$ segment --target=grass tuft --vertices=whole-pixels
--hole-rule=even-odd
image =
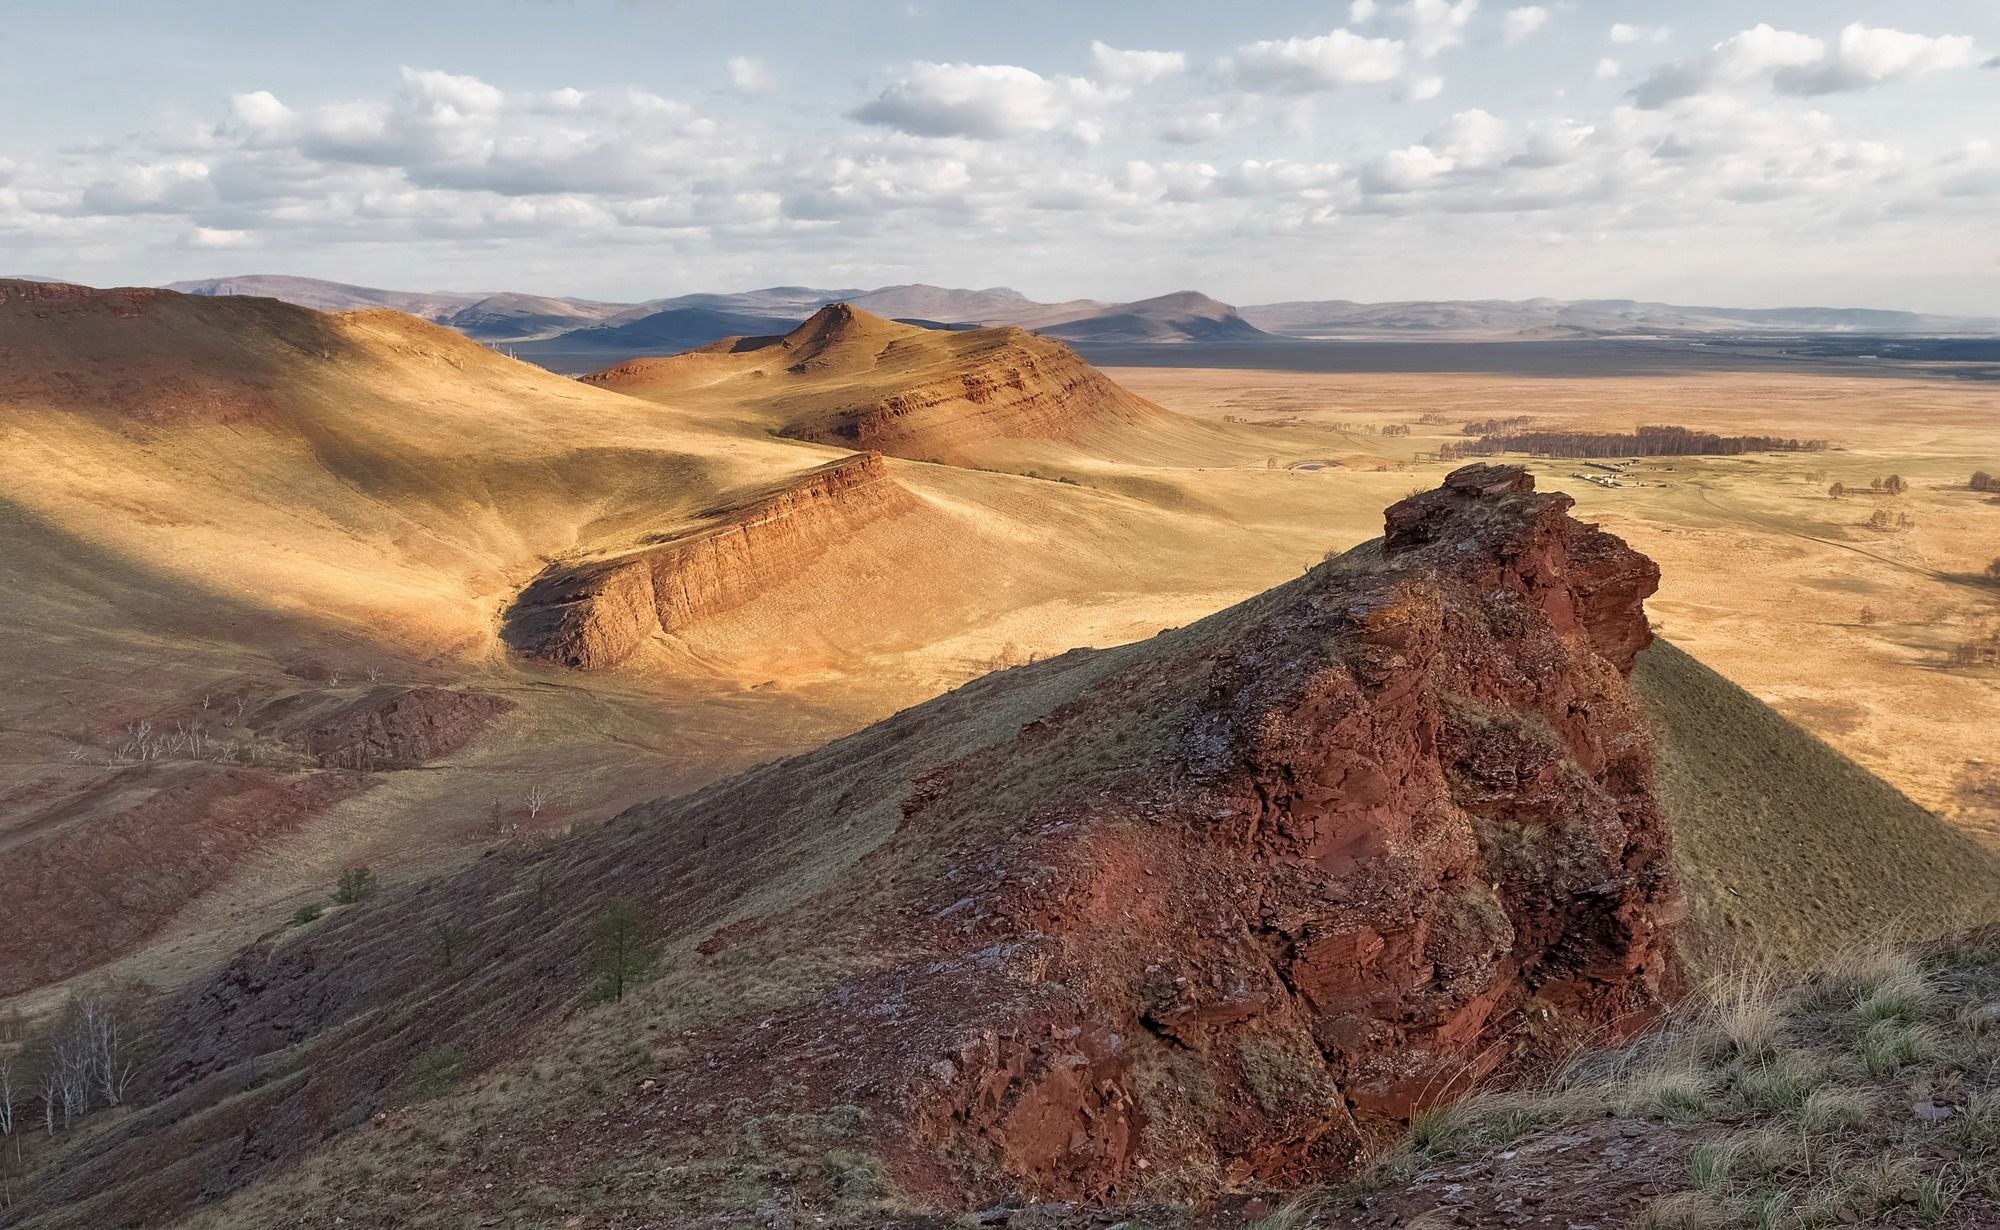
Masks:
[[[1874,1109],[1874,1099],[1865,1091],[1849,1088],[1830,1087],[1816,1090],[1808,1097],[1797,1114],[1802,1131],[1816,1135],[1858,1129],[1867,1122]]]
[[[1715,1230],[1728,1224],[1725,1208],[1706,1192],[1679,1192],[1656,1199],[1633,1223],[1636,1230]]]

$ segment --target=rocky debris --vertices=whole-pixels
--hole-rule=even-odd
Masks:
[[[865,453],[826,464],[767,493],[708,514],[709,524],[682,536],[608,559],[553,565],[525,589],[509,613],[503,635],[511,646],[526,656],[586,671],[615,667],[656,633],[675,634],[703,619],[735,610],[808,569],[819,557],[867,525],[915,510],[918,500],[894,480],[880,454]]]
[[[411,767],[449,755],[466,745],[494,718],[515,708],[514,702],[489,693],[424,686],[410,687],[380,686],[293,731],[288,739],[324,766],[368,771]]]

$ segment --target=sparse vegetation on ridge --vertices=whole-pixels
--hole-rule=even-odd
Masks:
[[[1300,1193],[1259,1226],[1264,1230],[1387,1226],[1435,1216],[1464,1225],[1506,1224],[1520,1210],[1647,1228],[1750,1226],[1810,1230],[1841,1224],[1984,1225],[2000,1214],[2000,932],[1990,930],[1911,949],[1884,942],[1856,947],[1822,975],[1790,985],[1756,973],[1715,977],[1645,1036],[1620,1049],[1580,1055],[1544,1081],[1508,1091],[1481,1093],[1426,1113],[1372,1170],[1344,1187]],[[1883,1036],[1926,1039],[1884,1061]]]

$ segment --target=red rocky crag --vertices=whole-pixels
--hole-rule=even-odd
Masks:
[[[1521,468],[1472,466],[1388,510],[1386,536],[1238,608],[1123,652],[1131,660],[1006,741],[925,773],[905,801],[901,829],[870,858],[873,873],[910,892],[881,944],[919,953],[755,1030],[716,1036],[716,1063],[663,1082],[661,1105],[713,1105],[752,1087],[872,1109],[878,1145],[907,1189],[940,1198],[1196,1199],[1248,1183],[1336,1178],[1425,1104],[1455,1095],[1502,1064],[1646,1020],[1675,986],[1669,931],[1683,910],[1651,781],[1651,739],[1624,679],[1649,637],[1642,602],[1658,585],[1657,567],[1618,539],[1570,518],[1568,496],[1537,493]]]

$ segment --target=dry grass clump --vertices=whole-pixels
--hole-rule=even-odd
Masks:
[[[1677,1192],[1660,1198],[1647,1208],[1634,1223],[1635,1230],[1717,1230],[1731,1224],[1726,1207],[1705,1192]]]
[[[1448,1160],[1453,1184],[1465,1183],[1464,1160],[1512,1146],[1558,1123],[1578,1132],[1604,1117],[1655,1122],[1667,1142],[1685,1141],[1684,1190],[1664,1191],[1630,1224],[1656,1230],[1734,1226],[1796,1230],[1875,1222],[1924,1227],[1960,1224],[1971,1213],[2000,1222],[2000,932],[1919,951],[1872,945],[1848,955],[1822,976],[1790,988],[1762,976],[1714,981],[1654,1032],[1619,1050],[1578,1057],[1541,1088],[1478,1095],[1425,1113],[1372,1177],[1377,1188]],[[1267,1226],[1279,1230],[1334,1224],[1332,1203]]]

